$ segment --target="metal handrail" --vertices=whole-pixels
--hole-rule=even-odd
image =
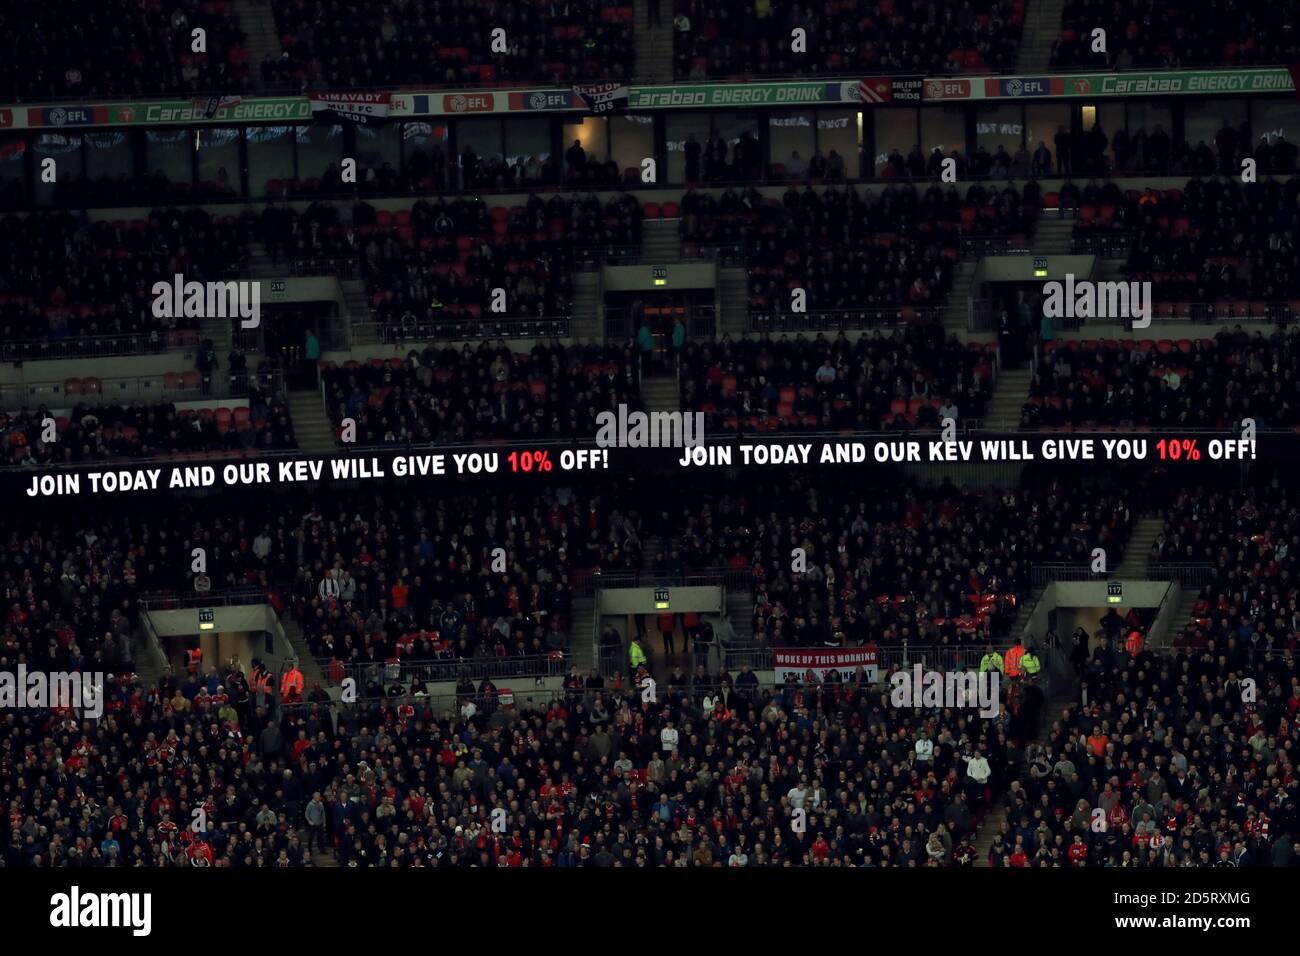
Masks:
[[[137,601],[139,607],[145,610],[169,610],[205,607],[230,606],[243,606],[267,603],[268,589],[258,587],[242,587],[208,592],[182,592],[167,590],[146,592],[139,595]]]
[[[941,319],[944,309],[936,307],[890,306],[886,307],[839,310],[823,310],[804,313],[788,313],[765,310],[748,312],[746,320],[746,331],[753,332],[831,331],[903,326],[919,320],[932,321]]]
[[[464,659],[460,658],[422,660],[404,660],[394,663],[379,662],[369,663],[341,663],[344,679],[352,677],[360,688],[372,680],[382,684],[408,684],[412,682],[426,683],[455,681],[465,675],[475,680],[556,676],[565,675],[573,664],[568,653],[558,652],[553,654]],[[327,678],[338,670],[329,659],[316,658]]]
[[[371,320],[352,323],[354,339],[358,329],[373,329],[375,337],[384,344],[402,344],[435,341],[452,341],[490,339],[569,338],[573,316],[502,316],[486,313],[478,317],[448,315],[434,322],[420,322],[410,326],[381,321],[375,318],[373,311]]]

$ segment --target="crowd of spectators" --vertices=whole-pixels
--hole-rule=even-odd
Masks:
[[[354,210],[353,223],[363,235],[361,254],[363,271],[377,320],[396,330],[412,330],[465,316],[473,318],[558,316],[570,314],[576,248],[583,247],[624,247],[640,242],[642,208],[629,194],[619,194],[603,204],[591,194],[582,199],[554,196],[545,201],[534,193],[522,207],[489,206],[480,199],[418,201],[409,211],[377,212],[362,203]]]
[[[1296,783],[1292,765],[1300,682],[1295,666],[1294,498],[1283,475],[1246,493],[1187,488],[1173,495],[1158,558],[1218,559],[1224,578],[1203,594],[1212,623],[1195,622],[1172,657],[1102,641],[1078,668],[1088,693],[1035,742],[1036,687],[1007,680],[997,716],[973,721],[952,709],[896,707],[859,672],[770,685],[745,668],[664,682],[655,701],[596,677],[516,707],[467,691],[456,718],[435,698],[368,699],[340,709],[315,685],[296,706],[251,681],[244,662],[220,661],[148,684],[135,675],[131,641],[141,591],[191,588],[190,549],[205,547],[215,588],[254,583],[297,619],[320,656],[356,664],[440,655],[491,658],[548,649],[568,612],[570,573],[584,567],[638,566],[642,517],[606,492],[552,486],[533,494],[421,496],[321,489],[299,515],[270,495],[235,508],[193,499],[159,516],[71,509],[59,518],[16,515],[0,554],[0,666],[107,672],[104,718],[89,722],[65,708],[0,713],[0,799],[8,826],[0,845],[4,866],[307,866],[329,853],[346,867],[973,866],[983,813],[1001,800],[1008,816],[987,857],[990,866],[1296,866]],[[843,640],[984,642],[1015,605],[1035,561],[1085,560],[1097,545],[1116,555],[1131,517],[1123,493],[1058,482],[1000,491],[906,484],[887,494],[852,481],[786,478],[713,491],[705,500],[676,494],[680,515],[646,515],[682,530],[681,548],[703,562],[729,558],[754,570],[757,628],[771,639],[808,646]],[[791,546],[806,550],[808,571],[789,573]],[[489,824],[495,808],[507,811],[504,834]],[[494,549],[506,551],[506,572],[495,571]],[[1242,693],[1246,676],[1258,683],[1254,700]]]
[[[108,404],[79,404],[65,415],[53,415],[46,407],[9,413],[0,412],[0,446],[4,463],[37,466],[139,458],[160,458],[199,452],[235,452],[296,448],[296,442],[286,403],[260,390],[254,382],[248,389],[248,404],[214,408],[178,408],[170,402],[123,405]],[[55,440],[45,441],[47,420],[55,421]]]
[[[1096,340],[1050,343],[1045,349],[1031,381],[1030,399],[1023,410],[1022,423],[1025,427],[1080,425],[1132,425],[1202,427],[1237,429],[1244,418],[1253,418],[1259,427],[1290,428],[1300,424],[1300,389],[1293,369],[1300,353],[1300,334],[1297,330],[1247,333],[1239,326],[1218,331],[1214,339],[1180,340]]]
[[[1284,477],[1267,473],[1249,487],[1228,492],[1214,488],[1177,489],[1164,511],[1164,527],[1153,544],[1150,561],[1167,564],[1211,566],[1213,579],[1198,590],[1191,617],[1181,634],[1175,635],[1174,644],[1192,654],[1203,653],[1210,644],[1224,649],[1232,641],[1245,650],[1282,652],[1293,648],[1300,625],[1297,596],[1300,579],[1296,566],[1297,554],[1291,551],[1299,526],[1295,496]]]
[[[635,511],[595,492],[553,487],[534,495],[456,495],[410,506],[375,501],[356,513],[326,518],[316,507],[301,523],[299,567],[290,593],[291,608],[312,651],[322,661],[351,665],[407,661],[468,662],[526,656],[537,659],[566,646],[572,619],[571,577],[580,569],[622,570],[640,563],[639,519]]]
[[[613,7],[590,0],[571,0],[562,4],[538,2],[513,3],[494,0],[424,0],[396,5],[370,0],[343,5],[325,0],[271,0],[283,52],[279,61],[268,57],[261,66],[264,81],[288,81],[311,88],[389,88],[411,84],[490,85],[529,82],[567,84],[633,78],[635,64],[631,6]]]
[[[687,343],[681,354],[682,408],[705,412],[707,430],[762,429],[773,423],[784,429],[799,428],[876,430],[899,427],[938,427],[944,417],[959,420],[982,417],[992,391],[993,369],[983,350],[965,347],[954,338],[945,339],[941,323],[918,321],[886,335],[878,331],[851,341],[843,332],[832,340],[819,332],[815,337],[722,339],[718,342]]]
[[[973,0],[954,7],[925,0],[885,0],[867,12],[854,3],[834,3],[823,6],[784,5],[765,0],[676,0],[674,7],[674,78],[693,81],[751,76],[820,75],[834,76],[909,73],[1003,72],[1014,68],[1024,19],[1024,0]],[[802,41],[796,41],[794,30],[803,29]]]
[[[806,313],[941,306],[950,287],[961,236],[1024,236],[1037,217],[1038,201],[1027,202],[1011,187],[1000,190],[976,184],[967,189],[964,202],[955,187],[944,190],[937,183],[922,192],[913,185],[889,185],[879,191],[830,186],[822,190],[789,188],[781,199],[765,199],[753,189],[738,193],[729,189],[717,198],[691,190],[682,197],[680,236],[686,249],[706,245],[743,246],[750,279],[750,314],[761,319],[794,314],[795,289],[802,290]]]
[[[596,435],[596,415],[624,404],[634,411],[642,407],[631,347],[537,343],[529,352],[512,352],[501,339],[493,346],[484,341],[476,349],[426,348],[420,353],[410,352],[405,360],[351,362],[324,370],[323,385],[329,417],[336,427],[347,417],[356,423],[357,445],[439,444],[496,439],[520,440]]]
[[[991,866],[1145,867],[1293,867],[1300,863],[1298,785],[1291,755],[1298,743],[1296,713],[1300,706],[1300,679],[1292,653],[1270,653],[1266,646],[1227,635],[1167,657],[1147,650],[1131,653],[1104,640],[1088,660],[1083,678],[1087,704],[1070,707],[1050,730],[1042,746],[1031,747],[1023,780],[1014,782],[1004,798],[1007,817],[990,853]],[[1243,692],[1246,677],[1256,681],[1257,696]],[[1100,809],[1103,825],[1093,819]]]
[[[1176,68],[1283,64],[1295,61],[1298,51],[1294,33],[1299,25],[1294,10],[1258,0],[1253,0],[1234,6],[1231,17],[1220,16],[1221,9],[1207,0],[1197,0],[1171,7],[1140,0],[1069,0],[1064,7],[1060,34],[1052,48],[1051,65],[1056,68]],[[1095,30],[1104,30],[1104,49],[1096,50]]]
[[[90,5],[74,0],[50,0],[39,5],[10,6],[0,11],[0,27],[11,51],[22,51],[0,60],[0,101],[7,102],[232,92],[248,89],[248,58],[232,2],[223,0],[102,0]],[[195,52],[195,30],[202,30],[203,52]]]
[[[0,220],[0,342],[30,339],[60,340],[87,336],[132,333],[151,334],[160,341],[167,331],[198,327],[195,317],[157,318],[153,312],[152,285],[182,273],[187,281],[220,278],[247,258],[249,220],[214,216],[199,208],[155,210],[142,220],[91,220],[83,213],[57,212],[7,216]]]
[[[1122,552],[1133,517],[1133,506],[1121,492],[1058,482],[1000,490],[960,490],[947,483],[932,488],[910,482],[875,485],[830,476],[823,470],[814,480],[803,475],[784,475],[780,482],[748,482],[744,490],[724,494],[701,488],[691,501],[654,517],[662,528],[675,528],[683,558],[692,565],[751,571],[755,596],[753,639],[764,646],[858,646],[872,640],[879,644],[970,644],[1002,637],[1031,588],[1033,565],[1049,561],[1087,563],[1094,547],[1103,547],[1111,557]],[[796,571],[791,560],[794,548],[802,549],[807,570]]]

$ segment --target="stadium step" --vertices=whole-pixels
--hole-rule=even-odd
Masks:
[[[1142,516],[1135,523],[1125,548],[1124,558],[1114,571],[1119,578],[1146,578],[1147,565],[1152,545],[1163,530],[1164,524],[1163,518],[1159,516]]]
[[[678,262],[681,258],[681,245],[676,219],[666,221],[648,221],[643,224],[643,234],[642,247],[645,258],[659,265]]]
[[[988,810],[973,841],[977,852],[975,867],[988,867],[988,853],[993,844],[994,837],[999,831],[1002,823],[1008,819],[1005,807],[1000,801],[1001,794],[994,794],[995,803]],[[1040,724],[1034,742],[1042,742],[1048,732],[1056,721],[1060,720],[1066,709],[1076,702],[1070,698],[1052,698],[1044,701]]]
[[[305,683],[305,688],[309,691],[317,684],[323,688],[328,686],[328,681],[291,614],[286,613],[280,620],[286,638],[292,647],[297,658],[298,668],[302,673]]]
[[[1065,255],[1071,253],[1073,231],[1075,224],[1074,218],[1059,219],[1054,217],[1044,217],[1039,219],[1033,243],[1034,253],[1041,255]]]
[[[285,263],[273,261],[264,244],[256,240],[250,240],[248,247],[252,277],[256,279],[264,279],[279,278],[283,276],[285,271]]]
[[[984,419],[986,427],[1004,427],[1013,430],[1019,427],[1024,405],[1029,397],[1032,372],[1027,368],[1000,371]]]
[[[660,21],[658,26],[650,26],[648,0],[634,0],[633,12],[634,36],[636,48],[636,61],[633,74],[638,80],[665,83],[671,82],[673,78],[673,36],[672,29],[673,3],[659,0]]]
[[[248,69],[256,84],[260,82],[262,61],[269,54],[276,62],[281,58],[283,51],[277,26],[271,4],[265,0],[234,0],[234,10],[244,37],[243,45],[248,54]]]
[[[594,654],[595,632],[595,598],[582,596],[572,599],[569,648],[571,663],[579,668],[581,673],[585,673],[595,665]]]
[[[676,376],[660,376],[658,377],[643,377],[641,383],[641,395],[647,412],[671,412],[680,411],[680,388]]]
[[[313,851],[310,858],[311,865],[315,867],[332,868],[337,868],[339,864],[333,852]]]
[[[336,450],[335,431],[329,422],[322,404],[320,393],[313,389],[299,389],[288,392],[288,402],[295,435],[301,450],[312,452],[332,452]]]
[[[1023,635],[1033,614],[1034,609],[1046,590],[1045,585],[1031,590],[1019,606],[1017,615],[1012,624],[1010,633],[1013,637]],[[1042,635],[1031,635],[1026,641],[1032,643]]]
[[[1194,608],[1200,597],[1199,590],[1193,587],[1183,589],[1180,606],[1169,628],[1165,631],[1166,645],[1181,636],[1187,626],[1194,620]]]
[[[943,322],[946,334],[963,335],[968,329],[968,305],[978,260],[967,260],[959,263],[944,307]]]
[[[748,271],[743,268],[720,268],[718,273],[720,318],[718,336],[725,334],[739,335],[744,333],[746,329],[749,300]]]
[[[742,591],[728,590],[726,594],[726,612],[739,643],[746,643],[752,641],[753,633],[753,614],[754,602],[752,593],[748,590]]]
[[[1039,74],[1049,68],[1053,43],[1059,38],[1062,24],[1065,0],[1027,0],[1020,49],[1016,65],[1016,72],[1021,75]],[[1030,144],[1031,152],[1036,144]],[[1099,62],[1099,68],[1105,65]],[[1038,137],[1045,140],[1049,137]]]
[[[571,337],[584,341],[601,341],[604,337],[600,272],[580,270],[574,273],[574,296],[572,306],[572,322],[570,333]]]

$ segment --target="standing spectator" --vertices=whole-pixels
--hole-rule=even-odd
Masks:
[[[218,361],[212,339],[205,339],[201,345],[196,360],[196,367],[201,375],[202,394],[208,396],[211,392],[211,384],[214,371],[218,368]]]
[[[321,353],[321,347],[320,342],[313,330],[309,328],[306,332],[304,346],[302,372],[305,382],[310,388],[314,383],[315,372],[318,365]]]
[[[685,163],[685,180],[688,185],[692,185],[698,182],[700,178],[700,169],[701,147],[695,137],[694,133],[690,133],[683,148]]]
[[[1056,158],[1056,170],[1059,175],[1068,176],[1072,173],[1071,137],[1063,125],[1058,125],[1058,130],[1054,138],[1054,142]]]

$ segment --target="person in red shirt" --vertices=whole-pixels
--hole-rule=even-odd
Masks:
[[[1067,855],[1073,866],[1080,867],[1086,865],[1088,854],[1088,848],[1083,842],[1082,834],[1075,833],[1074,837],[1074,841],[1068,849]]]

